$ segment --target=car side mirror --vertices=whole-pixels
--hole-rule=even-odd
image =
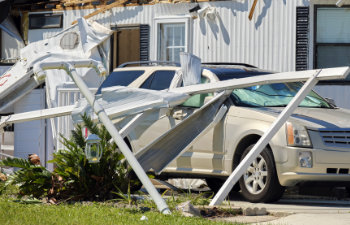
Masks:
[[[334,107],[336,107],[336,104],[334,99],[329,98],[325,98],[326,101]]]

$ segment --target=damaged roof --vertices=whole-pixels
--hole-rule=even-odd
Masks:
[[[0,5],[2,1],[3,2],[10,3],[12,10],[28,11],[57,10],[82,9],[100,8],[102,9],[106,7],[117,7],[142,5],[162,3],[172,3],[189,2],[187,3],[196,2],[207,2],[212,0],[195,0],[197,1],[189,0],[0,0]],[[3,12],[3,7],[0,7],[1,12]]]

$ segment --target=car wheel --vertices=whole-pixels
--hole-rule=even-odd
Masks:
[[[272,153],[270,149],[266,147],[258,156],[249,167],[248,169],[240,179],[239,182],[241,189],[243,197],[251,202],[271,202],[276,201],[282,197],[285,188],[279,183],[274,163],[274,159]],[[254,144],[246,148],[242,155],[241,160],[247,155],[249,151],[253,148]]]

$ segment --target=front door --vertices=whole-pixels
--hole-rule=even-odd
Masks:
[[[148,41],[149,37],[148,26],[146,25],[127,25],[125,26],[120,26],[116,27],[113,35],[112,48],[112,67],[113,69],[126,62],[137,61],[148,61],[148,51],[149,45]]]

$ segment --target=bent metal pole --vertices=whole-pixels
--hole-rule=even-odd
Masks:
[[[322,70],[320,70],[315,72],[307,81],[302,87],[291,101],[280,114],[270,127],[259,140],[250,151],[239,164],[228,178],[210,203],[210,206],[219,205],[222,203],[233,187],[248,168],[255,158],[259,155],[276,133],[279,130],[289,117],[299,105],[301,102],[318,82],[317,76],[319,75]]]
[[[115,127],[113,123],[109,118],[102,106],[97,102],[85,83],[77,73],[75,67],[87,67],[94,68],[98,74],[105,73],[106,72],[103,66],[97,62],[93,60],[83,60],[81,61],[75,61],[70,63],[64,62],[55,62],[39,63],[35,65],[33,69],[37,75],[45,75],[45,70],[54,69],[64,69],[67,73],[73,80],[83,95],[87,100],[100,120],[104,125],[116,143],[130,165],[133,169],[140,180],[156,204],[160,212],[164,214],[171,214],[171,213],[165,201],[158,192],[139,163]]]

